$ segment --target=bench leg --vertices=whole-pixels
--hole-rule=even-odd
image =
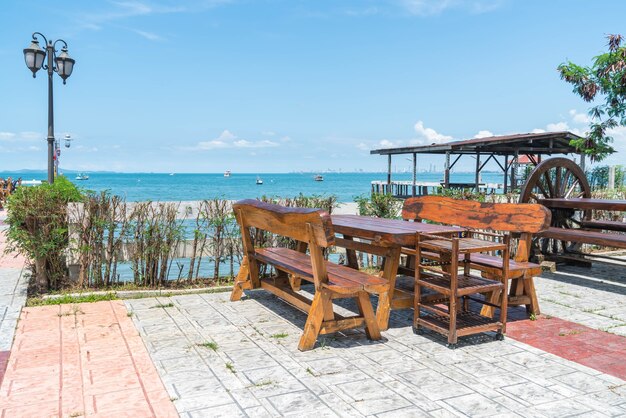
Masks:
[[[538,300],[535,289],[534,282],[534,278],[530,276],[525,278],[523,284],[524,288],[524,292],[530,299],[530,304],[526,305],[526,309],[529,314],[533,314],[537,317],[540,313],[540,310]]]
[[[230,300],[233,301],[239,301],[243,293],[245,283],[249,282],[249,271],[250,273],[249,265],[247,257],[244,257],[238,273],[231,293]]]
[[[325,314],[324,309],[329,300],[332,304],[330,293],[327,289],[321,289],[316,291],[313,299],[307,320],[304,327],[304,332],[300,340],[298,347],[299,351],[304,351],[312,349],[315,345],[321,326]]]
[[[360,314],[364,317],[365,321],[365,332],[368,339],[373,340],[380,340],[381,336],[377,321],[372,307],[370,298],[368,292],[359,292],[356,299],[358,307]]]
[[[379,329],[383,331],[388,329],[388,325],[390,313],[390,301],[388,292],[385,292],[378,295],[378,304],[376,313],[376,317]]]
[[[299,277],[290,274],[289,277],[289,282],[291,287],[294,292],[297,292],[301,290],[301,280]]]

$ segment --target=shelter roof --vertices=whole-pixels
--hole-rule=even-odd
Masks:
[[[422,146],[377,149],[371,150],[370,154],[390,155],[395,154],[444,154],[448,152],[452,154],[473,154],[480,153],[500,155],[527,154],[562,154],[577,153],[576,148],[569,143],[573,139],[578,139],[582,137],[566,131],[558,132],[530,133],[477,138]]]

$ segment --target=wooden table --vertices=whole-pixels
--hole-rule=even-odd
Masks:
[[[354,238],[364,239],[380,245],[390,247],[390,251],[384,265],[384,275],[391,278],[388,300],[379,300],[376,316],[381,331],[388,329],[389,314],[391,309],[402,309],[414,307],[414,296],[412,292],[395,288],[395,279],[397,275],[400,258],[400,247],[414,247],[416,243],[416,236],[420,233],[449,236],[463,232],[465,229],[457,227],[379,218],[368,217],[353,215],[332,215],[332,221],[335,233],[343,235],[343,239],[336,239],[337,246],[346,248],[346,254],[347,262],[350,267],[358,269],[356,251],[368,252],[369,248],[365,243],[354,241]]]

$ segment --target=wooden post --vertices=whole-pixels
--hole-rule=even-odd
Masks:
[[[608,180],[608,189],[610,190],[614,190],[615,186],[615,178],[616,168],[615,166],[611,166],[609,167]]]
[[[508,190],[507,184],[508,178],[507,180],[508,170],[508,155],[505,155],[504,158],[504,167],[503,186],[503,193],[506,194]]]
[[[585,169],[585,155],[583,154],[581,154],[580,159],[580,166],[584,173]]]
[[[416,181],[417,161],[417,154],[415,153],[413,153],[413,165],[412,192],[412,196],[415,197],[416,195]]]
[[[476,193],[480,192],[479,186],[480,182],[480,154],[478,151],[476,154],[476,162],[475,183]]]
[[[388,163],[387,182],[387,193],[390,193],[391,191],[391,178],[392,162],[392,158],[391,154],[388,154]]]
[[[513,156],[513,159],[511,167],[511,188],[513,192],[516,189],[517,185],[517,181],[516,176],[518,168],[518,160],[519,152],[520,151],[516,150]]]
[[[447,188],[449,187],[450,173],[450,153],[448,150],[445,154],[445,159],[444,180],[444,187]]]

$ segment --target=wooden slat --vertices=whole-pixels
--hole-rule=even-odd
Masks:
[[[269,291],[279,297],[283,299],[297,308],[303,311],[309,313],[311,306],[311,300],[300,294],[294,292],[290,289],[276,286],[268,280],[261,280],[261,288],[265,289]]]
[[[328,334],[347,329],[362,327],[365,323],[365,319],[362,317],[355,317],[357,316],[338,320],[328,321],[324,321],[320,329],[320,334]]]
[[[626,235],[602,233],[603,232],[590,231],[578,229],[568,229],[551,227],[549,229],[538,234],[539,237],[551,238],[563,241],[591,244],[608,247],[621,248],[626,248]]]
[[[457,284],[458,288],[457,292],[457,296],[460,296],[477,293],[484,293],[502,288],[502,284],[500,281],[492,280],[470,275],[457,275]],[[421,285],[432,289],[444,295],[451,295],[450,283],[450,279],[446,277],[437,275],[433,275],[426,273],[422,273],[418,282]]]
[[[343,248],[350,249],[370,254],[382,256],[388,256],[391,250],[387,247],[384,247],[380,245],[374,245],[370,243],[352,240],[351,239],[335,238],[335,245]]]
[[[586,198],[548,198],[546,199],[539,199],[538,203],[550,208],[584,209],[596,210],[619,211],[626,211],[626,200],[610,200]]]
[[[421,196],[405,200],[401,216],[405,219],[426,219],[436,222],[478,229],[489,229],[499,231],[510,231],[535,233],[545,229],[550,225],[551,214],[546,208],[538,204],[496,203],[487,203],[465,200],[461,200],[437,196]]]
[[[237,201],[233,206],[234,213],[241,213],[238,221],[247,227],[254,227],[280,235],[292,238],[298,241],[309,242],[310,238],[306,227],[307,223],[313,228],[315,241],[319,245],[326,247],[334,243],[334,233],[330,216],[322,210],[318,209],[293,208],[267,203],[252,199]]]
[[[384,291],[388,288],[388,284],[385,279],[343,266],[327,262],[327,266],[329,281],[328,287],[348,293],[363,290],[368,290],[374,292]],[[306,255],[290,249],[284,248],[265,248],[256,250],[256,258],[265,263],[272,264],[283,270],[312,282],[313,276],[310,258]]]
[[[598,220],[586,221],[582,220],[581,223],[581,227],[585,228],[589,228],[605,230],[612,231],[626,232],[626,223],[622,221]]]
[[[480,252],[502,250],[505,248],[505,244],[471,238],[462,238],[458,239],[459,247],[459,251],[464,253],[473,252]],[[446,240],[423,240],[420,245],[424,248],[434,250],[438,250],[451,251],[452,247],[452,241]]]
[[[415,242],[415,233],[426,233],[438,235],[447,235],[461,233],[466,229],[457,227],[421,223],[419,222],[409,222],[398,220],[368,217],[353,215],[332,215],[332,221],[335,232],[344,235],[372,240],[379,240],[396,245],[413,246]]]

